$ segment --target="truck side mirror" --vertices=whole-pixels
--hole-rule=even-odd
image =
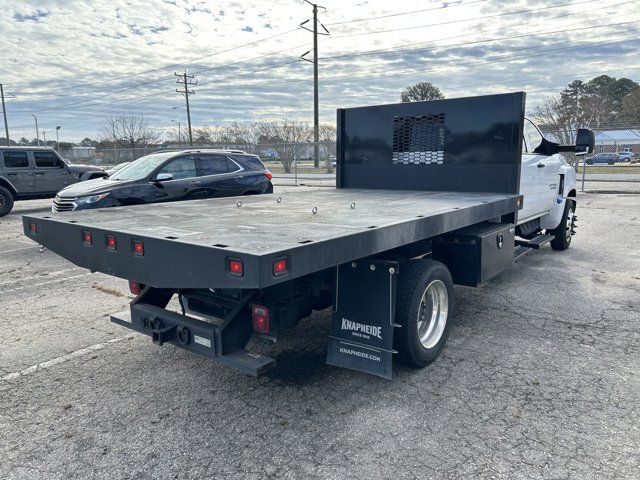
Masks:
[[[595,137],[594,132],[588,129],[578,129],[576,139],[575,154],[578,156],[582,156],[591,153],[593,153],[595,144]]]

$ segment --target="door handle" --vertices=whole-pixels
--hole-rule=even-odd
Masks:
[[[36,172],[35,174],[36,176],[40,176],[44,175],[44,173],[40,172]]]
[[[537,166],[539,168],[543,168],[547,165],[546,164],[541,162],[542,163],[538,163]]]
[[[202,183],[202,181],[195,181],[191,182],[191,185],[201,185]]]
[[[235,175],[234,177],[235,179],[244,178],[244,175]]]
[[[17,176],[17,173],[7,173],[8,176]]]

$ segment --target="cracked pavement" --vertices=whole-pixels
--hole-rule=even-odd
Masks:
[[[415,370],[396,365],[392,382],[324,365],[330,313],[316,312],[274,348],[253,344],[253,348],[277,358],[277,369],[266,376],[254,379],[174,347],[153,345],[149,338],[110,323],[108,315],[124,309],[131,298],[125,281],[79,269],[49,251],[43,253],[21,234],[20,214],[48,208],[49,201],[18,202],[12,215],[0,219],[0,464],[2,479],[301,478],[518,478],[581,479],[638,478],[640,460],[640,194],[579,196],[578,234],[568,252],[554,252],[548,246],[524,258],[506,272],[480,289],[456,287],[450,339],[440,358],[427,369]]]

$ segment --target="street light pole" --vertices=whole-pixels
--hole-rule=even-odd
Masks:
[[[56,126],[56,142],[57,146],[56,150],[57,150],[59,154],[60,151],[59,135],[59,131],[61,128],[61,126]]]
[[[176,121],[172,119],[172,122],[176,123],[178,126],[178,146],[181,147],[181,123],[180,121]]]
[[[47,146],[46,139],[46,132],[44,129],[42,130],[44,146],[46,147]]]
[[[38,122],[37,117],[35,114],[31,114],[31,116],[33,116],[35,120],[36,135],[37,141],[37,146],[40,146],[39,131],[38,126]]]

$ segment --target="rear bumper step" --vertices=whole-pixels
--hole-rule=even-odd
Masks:
[[[240,348],[231,349],[222,352],[221,330],[219,325],[198,320],[148,304],[133,304],[130,309],[110,316],[112,322],[151,337],[154,343],[159,345],[170,344],[197,353],[221,364],[226,365],[253,376],[258,376],[274,366],[274,360],[269,357],[248,352]]]

